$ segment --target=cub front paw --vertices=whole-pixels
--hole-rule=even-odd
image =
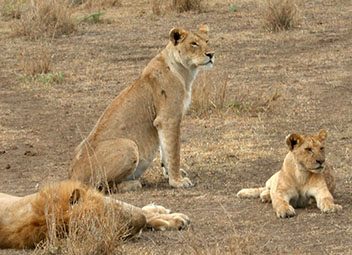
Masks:
[[[276,210],[276,214],[278,218],[287,218],[295,216],[295,212],[294,208],[290,205],[286,206],[283,206],[280,208]]]
[[[328,205],[325,205],[321,210],[322,212],[327,213],[334,213],[339,211],[342,210],[342,206],[337,204],[332,204]]]
[[[189,188],[193,186],[194,186],[192,182],[191,182],[189,178],[185,177],[179,180],[177,180],[169,179],[169,183],[172,187],[179,188]]]

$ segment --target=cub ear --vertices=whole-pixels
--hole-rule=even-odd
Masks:
[[[70,197],[69,201],[70,205],[74,205],[80,202],[81,199],[83,194],[83,190],[79,189],[74,189]]]
[[[291,149],[291,151],[296,147],[297,147],[301,145],[303,141],[303,138],[299,135],[294,133],[289,135],[286,138],[286,143],[290,151]]]
[[[209,30],[209,26],[205,24],[203,24],[199,26],[199,32],[206,34],[208,34]]]
[[[170,31],[169,36],[170,40],[175,46],[181,42],[185,39],[187,35],[187,31],[181,28],[174,28]]]
[[[321,129],[318,134],[318,138],[321,142],[326,140],[327,136],[327,131],[323,129]]]

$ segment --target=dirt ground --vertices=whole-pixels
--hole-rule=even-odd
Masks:
[[[290,32],[270,33],[264,29],[262,17],[263,7],[255,0],[223,1],[207,1],[206,11],[178,14],[171,11],[162,16],[153,15],[148,0],[122,1],[122,6],[106,10],[101,24],[80,24],[74,34],[53,39],[31,40],[11,35],[11,21],[0,20],[0,192],[23,195],[35,192],[38,186],[48,182],[67,178],[67,171],[74,148],[89,132],[106,106],[128,83],[136,78],[150,59],[167,44],[169,30],[177,25],[195,30],[200,23],[207,23],[211,29],[211,43],[217,54],[214,69],[200,74],[195,85],[215,87],[226,85],[225,108],[211,109],[202,113],[193,108],[184,119],[182,126],[182,165],[196,186],[186,190],[172,189],[162,175],[158,161],[142,179],[144,186],[142,191],[116,194],[117,198],[140,206],[154,202],[189,215],[193,224],[189,230],[180,232],[145,232],[138,238],[125,244],[126,254],[352,254],[352,29],[352,6],[350,0],[306,1],[300,5],[300,26]],[[240,188],[262,185],[271,174],[278,170],[287,151],[284,140],[286,135],[292,132],[313,133],[321,128],[328,129],[327,157],[337,172],[336,202],[343,206],[343,211],[336,214],[324,215],[314,206],[297,210],[297,217],[278,220],[269,204],[262,204],[259,200],[240,200],[235,195]],[[54,71],[64,73],[64,81],[60,83],[46,84],[24,80],[20,64],[20,53],[37,54],[44,48],[50,52]],[[28,254],[32,251],[1,250],[0,254]],[[228,8],[231,3],[236,3],[237,11],[233,12]]]

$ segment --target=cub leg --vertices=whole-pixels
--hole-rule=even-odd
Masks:
[[[336,212],[342,209],[342,206],[334,203],[334,201],[333,197],[329,191],[326,185],[322,185],[324,186],[320,188],[313,188],[308,192],[316,199],[317,205],[317,206],[322,212],[327,213],[331,213]]]
[[[100,142],[95,148],[86,142],[82,145],[73,162],[71,169],[71,174],[70,178],[101,187],[102,186],[108,186],[120,183],[134,173],[139,161],[139,153],[136,143],[128,139],[113,139]]]
[[[284,194],[280,192],[276,192],[273,194],[271,194],[272,202],[273,209],[275,210],[277,217],[281,218],[285,218],[292,217],[295,215],[295,211],[293,207],[289,204],[290,198],[286,193],[284,196]]]

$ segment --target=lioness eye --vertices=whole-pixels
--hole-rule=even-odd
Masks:
[[[198,47],[198,44],[195,42],[193,42],[191,43],[192,47]]]
[[[306,151],[311,152],[313,150],[309,147],[305,148]]]

